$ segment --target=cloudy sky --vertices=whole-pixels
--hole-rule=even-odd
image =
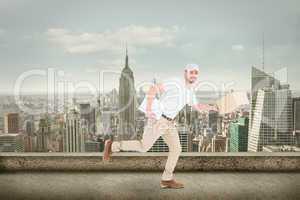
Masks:
[[[124,67],[125,47],[127,42],[130,65],[133,70],[137,85],[145,81],[150,81],[154,77],[161,79],[171,76],[180,76],[184,65],[188,63],[199,63],[201,70],[200,81],[208,81],[219,87],[224,83],[232,83],[231,87],[238,90],[249,90],[251,66],[262,67],[262,39],[264,34],[265,42],[265,69],[269,72],[273,72],[282,68],[287,68],[289,82],[293,90],[300,90],[300,0],[228,0],[150,1],[128,1],[54,0],[0,0],[0,92],[4,93],[13,91],[16,80],[30,70],[36,69],[41,70],[53,69],[64,73],[60,78],[74,82],[87,81],[92,84],[98,85],[100,71],[113,72],[110,76],[105,78],[105,89],[110,89],[118,86],[119,71]],[[46,87],[46,77],[40,76],[32,76],[24,81],[22,89],[30,91],[44,91]]]

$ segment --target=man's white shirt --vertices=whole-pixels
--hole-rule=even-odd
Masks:
[[[159,95],[159,97],[154,99],[151,108],[156,117],[156,119],[159,119],[162,115],[163,114],[170,118],[174,119],[177,115],[184,107],[187,104],[191,106],[198,104],[197,100],[193,87],[188,88],[185,83],[185,80],[176,78],[172,78],[167,80],[166,80],[161,83],[163,88],[163,93]],[[142,112],[146,112],[147,102],[147,94],[146,96],[139,108]]]

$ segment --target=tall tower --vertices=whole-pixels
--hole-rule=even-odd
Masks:
[[[73,109],[66,115],[66,121],[64,134],[63,139],[63,151],[66,152],[84,152],[84,141],[85,143],[84,135],[85,133],[84,126],[81,119],[80,118],[80,114],[77,110]]]
[[[249,127],[248,144],[248,150],[253,152],[262,151],[264,146],[273,145],[279,146],[282,145],[293,145],[292,124],[292,96],[291,91],[288,84],[283,84],[273,76],[266,74],[266,73],[255,68],[252,68],[252,83],[251,110]]]
[[[298,98],[293,98],[293,134],[295,138],[295,145],[298,147],[300,147],[300,97],[296,97]]]
[[[80,116],[83,122],[88,129],[88,133],[94,134],[96,130],[95,125],[95,117],[96,119],[95,112],[96,112],[95,108],[92,108],[90,104],[91,103],[80,103],[79,106],[80,112]]]
[[[262,71],[265,71],[265,45],[264,34],[263,32],[262,41]]]
[[[235,121],[232,121],[229,126],[230,140],[229,138],[230,146],[229,144],[230,152],[247,152],[248,146],[248,136],[249,118],[247,117],[241,117]]]
[[[119,80],[119,100],[120,120],[118,138],[118,139],[122,140],[125,140],[132,139],[132,136],[135,135],[135,126],[136,104],[136,93],[134,83],[134,76],[132,71],[129,66],[128,52],[126,46],[126,53],[125,66],[122,71],[121,76]]]
[[[48,150],[48,144],[50,132],[50,123],[48,117],[47,117],[40,119],[39,126],[39,128],[37,138],[37,148],[39,152],[47,152]]]

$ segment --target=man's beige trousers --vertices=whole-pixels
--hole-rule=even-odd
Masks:
[[[181,147],[178,132],[174,122],[169,121],[162,117],[158,120],[148,120],[147,124],[145,127],[142,140],[134,140],[118,141],[114,141],[112,145],[112,152],[126,151],[130,151],[147,152],[153,145],[157,139],[161,136],[169,148],[169,152],[167,160],[164,171],[162,176],[162,180],[173,180],[173,173],[181,151]]]

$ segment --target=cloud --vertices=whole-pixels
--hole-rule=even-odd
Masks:
[[[244,50],[244,46],[240,44],[236,44],[238,45],[233,45],[232,48],[232,50],[237,51],[243,51]]]
[[[47,30],[46,34],[49,40],[50,41],[62,47],[66,52],[76,54],[84,54],[105,51],[115,52],[119,53],[124,51],[124,45],[126,42],[132,47],[142,47],[163,46],[167,47],[174,46],[176,35],[179,30],[179,28],[175,26],[174,27],[166,28],[158,26],[151,27],[131,25],[126,27],[121,28],[115,31],[108,30],[101,32],[74,32],[66,29],[52,28]]]

